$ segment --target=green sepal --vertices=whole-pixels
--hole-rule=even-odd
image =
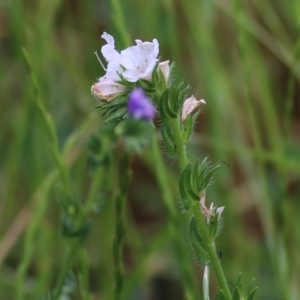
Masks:
[[[110,123],[110,122],[113,123],[118,123],[124,118],[127,113],[127,107],[119,107],[118,111],[114,112],[110,114],[110,118],[109,116],[105,121],[105,122]]]
[[[182,82],[174,88],[172,90],[172,94],[170,98],[171,99],[170,104],[170,106],[171,110],[177,114],[179,114],[179,112],[181,112],[183,104],[186,99],[188,90],[189,90],[189,86],[184,87],[184,83]]]
[[[208,157],[207,157],[202,160],[201,164],[199,160],[198,160],[194,168],[192,182],[193,180],[193,185],[200,193],[201,189],[201,183],[203,180],[205,174],[205,170],[206,170],[209,164]]]
[[[157,64],[154,69],[152,73],[152,78],[151,82],[152,81],[154,86],[157,87],[161,86],[162,84],[162,80],[163,82],[165,81],[161,79],[163,79],[163,75],[160,69],[156,68],[158,67],[158,64]]]
[[[253,290],[251,287],[254,280],[254,278],[251,282],[248,289],[248,291],[246,297],[244,291],[243,293],[242,277],[241,273],[240,273],[237,280],[235,288],[233,293],[232,300],[241,300],[239,299],[253,300],[254,298],[254,296],[258,288],[256,286]]]
[[[215,238],[218,234],[220,229],[219,226],[219,214],[215,213],[210,219],[209,222],[208,231],[209,229],[209,234],[212,240],[216,239]]]
[[[136,85],[135,83],[127,81],[123,76],[123,75],[118,72],[117,72],[120,78],[120,80],[116,82],[125,86],[128,91],[129,89],[129,91],[133,89]],[[126,69],[122,67],[124,70]]]
[[[162,125],[160,129],[161,129],[161,134],[163,139],[165,150],[167,154],[170,158],[174,158],[177,156],[175,143],[173,134],[169,125],[163,124]]]
[[[240,273],[237,280],[235,288],[233,293],[232,300],[240,300],[240,298],[242,295],[242,286],[241,273]]]
[[[210,182],[212,177],[216,171],[216,169],[220,166],[218,165],[217,165],[209,169],[209,164],[208,157],[206,157],[202,162],[201,164],[197,163],[197,164],[194,171],[193,182],[197,181],[197,191],[200,193],[207,187]]]
[[[207,187],[210,182],[212,177],[215,173],[216,171],[219,167],[219,165],[216,165],[216,166],[210,169],[205,175],[202,182],[200,190],[202,191]]]
[[[191,183],[195,190],[199,190],[198,186],[199,184],[200,177],[199,175],[200,163],[198,159],[193,169],[191,181]],[[202,161],[202,165],[206,159],[206,158]]]
[[[189,233],[190,239],[195,251],[197,257],[199,261],[202,265],[205,265],[209,263],[209,256],[203,246],[204,244],[202,239],[200,235],[199,234],[197,227],[197,223],[195,218],[193,215],[190,222],[189,231]]]
[[[223,290],[220,290],[215,297],[214,300],[225,300],[225,296],[224,295]]]
[[[149,97],[152,98],[151,95],[152,93],[156,91],[155,84],[154,86],[153,82],[150,82],[149,80],[145,80],[141,79],[138,81],[138,86],[140,86]]]
[[[199,203],[199,195],[198,195],[192,190],[191,183],[191,172],[192,174],[191,164],[189,163],[184,169],[181,173],[179,181],[179,187],[181,198],[183,202],[186,211],[191,207],[192,207],[194,201],[198,201]]]
[[[159,103],[159,109],[162,121],[165,124],[169,122],[169,120],[173,119],[177,117],[177,114],[171,110],[169,103],[169,89],[166,89],[162,94]]]
[[[182,138],[183,144],[187,144],[186,143],[189,139],[190,138],[193,131],[194,126],[196,119],[199,114],[199,112],[192,116],[188,115],[185,121],[182,125]]]
[[[127,112],[128,93],[124,92],[116,97],[116,98],[109,102],[104,100],[100,101],[100,104],[94,108],[100,111],[100,116],[105,118],[105,122],[108,123],[114,123],[114,124],[119,122],[123,119]]]

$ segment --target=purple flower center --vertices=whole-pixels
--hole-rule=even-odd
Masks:
[[[151,121],[154,119],[155,115],[155,108],[153,104],[150,99],[146,96],[142,88],[136,88],[131,91],[129,98],[128,105],[128,112],[131,117],[135,119],[143,119],[147,121]]]

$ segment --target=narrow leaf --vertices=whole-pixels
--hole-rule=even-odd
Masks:
[[[258,288],[256,287],[250,294],[249,296],[248,294],[247,300],[253,300],[254,298],[255,293],[257,292]]]
[[[190,239],[196,253],[196,255],[199,261],[202,265],[205,265],[209,263],[209,256],[203,246],[203,241],[200,235],[199,234],[197,227],[197,225],[194,215],[191,219],[190,223],[189,230]]]
[[[225,300],[225,298],[224,294],[222,290],[220,290],[215,297],[214,300]]]
[[[166,89],[163,93],[160,99],[159,106],[161,118],[163,122],[163,123],[167,123],[168,121],[177,117],[177,115],[170,109],[169,102],[169,89]]]
[[[167,154],[170,158],[175,158],[177,154],[176,153],[175,144],[173,134],[169,126],[165,125],[162,125],[161,128],[161,132],[164,144],[165,149]]]
[[[184,207],[186,211],[190,208],[192,207],[193,202],[189,195],[187,191],[188,187],[187,189],[186,185],[189,185],[190,187],[189,180],[190,182],[191,168],[190,162],[182,172],[180,176],[179,183],[179,189],[182,201],[183,201]]]

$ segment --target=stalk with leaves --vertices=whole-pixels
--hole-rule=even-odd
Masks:
[[[115,49],[114,38],[105,32],[102,36],[108,43],[102,47],[101,51],[107,62],[106,73],[92,87],[92,95],[100,101],[98,108],[108,124],[123,138],[126,146],[137,151],[141,149],[149,143],[152,137],[146,134],[147,130],[155,127],[153,122],[154,116],[154,106],[161,121],[159,127],[165,151],[170,158],[178,160],[181,170],[179,181],[179,190],[185,211],[192,210],[193,215],[190,222],[189,235],[198,260],[205,268],[203,282],[203,291],[204,299],[209,299],[209,267],[213,268],[221,288],[215,299],[239,299],[243,297],[247,299],[252,299],[256,289],[250,290],[245,296],[241,286],[241,276],[232,295],[230,292],[215,245],[215,240],[220,231],[221,225],[221,213],[225,207],[214,207],[213,203],[207,208],[205,201],[206,189],[219,165],[211,165],[208,158],[193,164],[189,160],[186,149],[188,141],[192,133],[195,122],[200,112],[201,106],[206,103],[203,99],[197,100],[194,96],[188,97],[189,88],[182,83],[174,84],[172,80],[172,73],[174,69],[174,63],[170,66],[169,61],[159,62],[158,56],[159,52],[159,45],[156,39],[151,42],[143,42],[136,39],[136,45],[119,52]],[[117,290],[121,288],[119,283],[122,269],[117,266],[120,261],[116,261],[116,282]],[[195,298],[189,290],[186,283],[187,293],[187,300]],[[117,228],[120,221],[116,219]],[[117,214],[117,218],[122,216]]]

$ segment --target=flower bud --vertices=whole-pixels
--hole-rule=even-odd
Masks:
[[[128,107],[128,112],[131,117],[135,119],[143,119],[148,121],[152,121],[154,119],[155,115],[155,108],[151,101],[144,93],[143,89],[139,88],[136,88],[131,91],[129,98]]]
[[[102,79],[96,83],[92,86],[91,91],[92,95],[98,100],[103,100],[110,101],[114,99],[118,95],[126,90],[125,86],[122,85],[110,79],[105,78],[107,79]]]
[[[198,100],[193,96],[185,100],[184,104],[183,104],[181,121],[184,123],[187,117],[194,112],[199,109],[202,104],[206,104],[206,103],[203,99],[199,100]]]
[[[169,79],[170,73],[170,69],[169,60],[163,62],[160,62],[158,65],[158,71],[159,69],[162,73],[164,77],[165,81],[166,85],[167,84]]]

